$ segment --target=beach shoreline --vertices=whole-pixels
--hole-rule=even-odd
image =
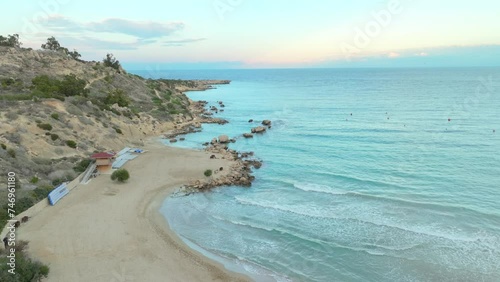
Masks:
[[[167,197],[178,188],[194,180],[203,178],[203,171],[208,168],[212,169],[222,167],[227,169],[213,177],[216,178],[228,174],[234,161],[222,158],[210,159],[212,153],[196,150],[175,148],[163,145],[157,137],[147,141],[144,147],[148,151],[124,166],[131,173],[131,178],[124,184],[113,183],[107,175],[101,175],[94,179],[87,185],[80,185],[54,206],[47,207],[33,217],[18,230],[18,239],[29,241],[30,254],[51,267],[48,281],[252,281],[247,276],[229,271],[222,265],[187,246],[169,226],[167,221],[160,212],[160,208]]]

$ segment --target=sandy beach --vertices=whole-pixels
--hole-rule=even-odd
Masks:
[[[206,169],[217,169],[224,166],[224,171],[214,176],[221,176],[228,172],[231,162],[223,159],[210,159],[211,153],[206,152],[166,147],[157,140],[150,140],[143,148],[149,151],[123,166],[130,172],[131,177],[125,184],[113,183],[108,175],[101,175],[85,185],[80,185],[54,206],[47,207],[32,218],[18,229],[18,239],[29,241],[30,254],[50,266],[50,273],[47,281],[230,281],[250,281],[245,276],[227,271],[221,264],[212,261],[186,246],[169,228],[164,218],[158,211],[164,199],[177,188],[190,181],[204,178],[203,173]]]

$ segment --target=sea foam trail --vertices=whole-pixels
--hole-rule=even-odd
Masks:
[[[343,191],[337,190],[325,185],[312,184],[304,183],[295,183],[294,187],[300,190],[308,192],[312,192],[328,194],[333,195],[339,195],[353,197],[384,202],[390,202],[395,203],[400,205],[417,207],[424,208],[424,207],[439,210],[445,210],[449,213],[453,213],[455,211],[467,211],[476,215],[481,216],[491,217],[493,224],[497,219],[500,224],[500,214],[486,213],[475,209],[471,209],[456,205],[450,204],[443,205],[445,204],[421,202],[412,201],[404,199],[377,195],[372,195],[364,193],[351,191]]]
[[[305,207],[293,205],[281,205],[268,201],[247,199],[240,197],[235,197],[236,201],[241,204],[254,206],[260,208],[264,208],[309,218],[327,220],[339,220],[347,224],[351,223],[362,224],[367,228],[373,227],[386,228],[410,233],[416,236],[429,236],[452,241],[474,242],[485,238],[474,235],[472,238],[470,234],[460,233],[450,234],[448,230],[441,231],[434,228],[425,228],[421,226],[402,224],[404,222],[387,222],[387,220],[383,218],[379,218],[380,221],[373,217],[366,218],[356,217],[346,217],[346,213],[336,213],[321,211],[321,210],[315,213],[310,212],[314,209],[309,209]]]

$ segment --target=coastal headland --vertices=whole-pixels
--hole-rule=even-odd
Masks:
[[[211,89],[220,84],[229,84],[230,80],[199,80],[147,79],[127,72],[120,67],[116,68],[72,58],[62,51],[47,52],[22,48],[0,47],[0,65],[2,84],[0,91],[1,107],[5,112],[0,121],[0,140],[3,149],[0,167],[18,172],[19,199],[28,200],[36,206],[19,210],[15,219],[23,220],[16,232],[17,240],[29,241],[29,256],[51,267],[47,281],[248,281],[247,277],[227,271],[222,265],[210,260],[186,245],[169,228],[159,209],[165,198],[175,191],[177,195],[189,194],[227,185],[250,186],[253,180],[252,171],[261,167],[262,162],[253,158],[253,152],[237,152],[227,147],[239,137],[251,138],[252,133],[232,138],[222,135],[206,142],[204,150],[187,150],[165,146],[159,138],[169,138],[171,143],[183,140],[177,136],[201,130],[201,123],[224,124],[228,121],[215,116],[226,107],[222,101],[209,108],[206,101],[192,101],[185,95],[185,91],[202,91]],[[101,174],[86,184],[78,184],[78,176],[88,165],[89,156],[94,152],[118,151],[127,146],[139,147],[147,152],[124,165],[132,177],[123,184],[114,183],[107,174]],[[48,206],[46,194],[61,182],[74,182],[70,193],[54,206]],[[265,127],[258,130],[251,129],[253,133],[264,133]],[[64,86],[70,86],[76,91],[70,92]],[[52,92],[44,92],[48,86]],[[270,128],[270,123],[261,123]]]

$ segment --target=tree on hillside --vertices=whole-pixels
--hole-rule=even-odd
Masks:
[[[79,59],[81,56],[82,55],[78,53],[76,49],[74,49],[74,51],[67,52],[69,56],[76,60],[80,60]]]
[[[117,70],[119,70],[119,69],[121,66],[119,62],[114,56],[114,55],[109,53],[105,56],[107,57],[103,59],[103,62],[104,66],[109,67],[111,67]]]
[[[22,44],[19,40],[19,36],[18,34],[15,34],[11,35],[6,36],[8,37],[0,36],[0,46],[16,47],[19,48]]]
[[[41,48],[47,50],[52,50],[56,51],[60,49],[61,47],[60,43],[52,36],[53,37],[48,38],[46,43],[41,45]]]
[[[78,53],[76,49],[73,49],[73,51],[69,51],[68,48],[61,46],[59,42],[53,36],[49,38],[48,38],[46,43],[41,45],[41,48],[45,50],[49,50],[61,52],[67,55],[75,60],[80,61],[81,55],[82,54]]]

